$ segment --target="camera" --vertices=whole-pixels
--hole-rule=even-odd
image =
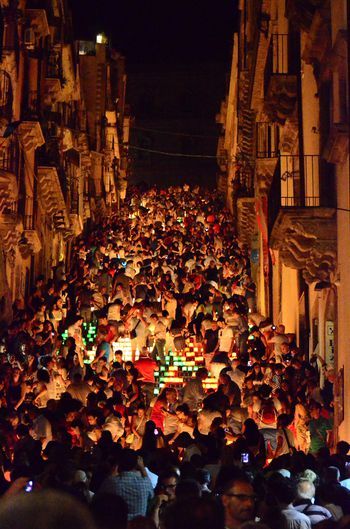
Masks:
[[[244,464],[248,464],[249,462],[249,453],[245,452],[244,451],[241,455],[241,462]]]
[[[34,482],[31,480],[29,480],[26,484],[24,488],[24,492],[28,493],[33,491]]]

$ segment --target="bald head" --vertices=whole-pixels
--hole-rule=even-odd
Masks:
[[[298,499],[303,499],[310,500],[314,498],[315,494],[315,488],[314,484],[310,481],[306,480],[302,480],[298,482],[297,487],[297,495]]]

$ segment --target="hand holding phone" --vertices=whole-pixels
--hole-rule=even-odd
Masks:
[[[24,492],[28,493],[33,491],[34,484],[33,480],[28,480],[24,488]]]
[[[245,452],[244,451],[241,455],[241,463],[244,464],[249,464],[249,453]]]

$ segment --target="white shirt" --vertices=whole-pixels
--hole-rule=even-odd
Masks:
[[[246,374],[239,369],[240,368],[235,368],[231,367],[231,370],[226,373],[231,379],[234,382],[238,385],[241,390],[242,390],[243,385],[245,378]]]
[[[301,513],[290,504],[286,509],[282,509],[282,513],[286,520],[287,529],[311,529],[311,523],[309,517],[302,513]]]
[[[204,435],[208,435],[209,434],[211,425],[214,419],[218,417],[218,418],[222,418],[222,416],[218,411],[202,410],[198,415],[197,419],[198,429],[199,432]]]
[[[230,352],[232,341],[234,334],[232,328],[228,327],[219,330],[219,351],[226,352]]]

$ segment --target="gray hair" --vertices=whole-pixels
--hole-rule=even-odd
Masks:
[[[314,485],[311,481],[303,479],[297,483],[297,496],[299,499],[303,499],[310,500],[314,498],[315,494],[315,487]]]

